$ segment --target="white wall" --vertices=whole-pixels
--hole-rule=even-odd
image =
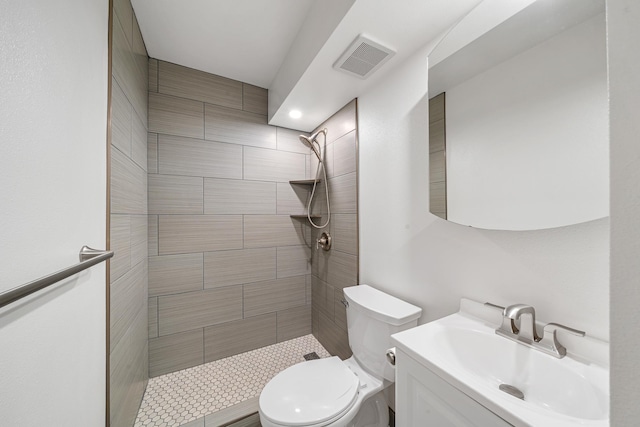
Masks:
[[[526,230],[564,226],[608,216],[608,147],[608,108],[605,17],[603,13],[556,36],[446,91],[447,163],[447,212],[449,221],[481,228],[515,230]]]
[[[444,221],[430,214],[428,203],[428,141],[427,48],[414,55],[399,69],[374,88],[359,98],[359,130],[360,280],[421,306],[423,310],[422,323],[456,312],[461,296],[499,304],[528,303],[536,307],[541,322],[553,321],[584,330],[592,336],[607,339],[609,334],[608,315],[608,218],[568,227],[526,232],[478,230]]]
[[[85,244],[98,248],[105,248],[106,186],[107,48],[108,1],[64,0],[52,2],[32,0],[0,0],[0,94],[0,216],[2,223],[0,230],[0,292],[17,286],[78,262],[78,251]],[[0,310],[0,341],[2,349],[0,360],[0,424],[10,426],[100,426],[105,422],[105,265],[101,264],[53,287]]]
[[[640,418],[640,370],[638,366],[640,359],[640,341],[637,334],[640,321],[640,227],[638,223],[640,216],[640,121],[637,116],[640,109],[640,77],[637,70],[640,65],[640,50],[637,45],[640,38],[640,3],[636,0],[607,0],[608,51],[610,87],[611,137],[611,352],[612,426],[628,426],[637,425]]]

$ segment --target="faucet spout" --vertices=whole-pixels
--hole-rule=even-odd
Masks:
[[[515,304],[505,308],[503,313],[505,317],[511,319],[512,329],[518,336],[519,340],[530,342],[537,342],[541,339],[537,333],[535,319],[535,309],[531,306],[523,304]]]

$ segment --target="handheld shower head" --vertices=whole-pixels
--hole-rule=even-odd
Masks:
[[[320,144],[316,140],[320,133],[323,133],[326,139],[327,129],[325,128],[318,131],[310,136],[300,135],[299,137],[300,141],[311,148],[314,152],[318,159],[318,160],[322,161],[321,157],[320,148]]]

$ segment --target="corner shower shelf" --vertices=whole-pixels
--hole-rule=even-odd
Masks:
[[[295,185],[308,185],[310,186],[317,182],[317,183],[321,183],[322,180],[306,179],[304,180],[293,180],[289,181],[290,184]]]
[[[308,219],[308,216],[305,214],[299,214],[293,215],[293,214],[289,217],[296,219]],[[319,215],[313,215],[312,213],[311,218],[314,219],[319,219],[322,217]]]

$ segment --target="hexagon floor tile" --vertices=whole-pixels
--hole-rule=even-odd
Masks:
[[[134,427],[176,427],[259,395],[266,383],[278,373],[286,368],[304,360],[303,355],[315,352],[321,357],[331,356],[312,334],[212,362],[150,379],[137,416]]]

